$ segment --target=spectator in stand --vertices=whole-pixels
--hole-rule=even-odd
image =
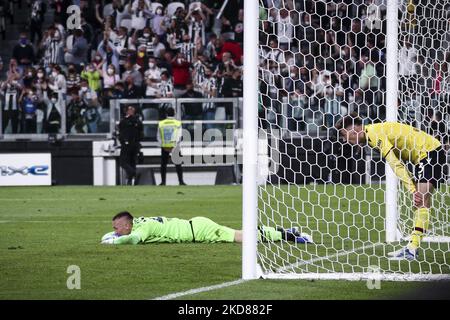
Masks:
[[[169,74],[167,71],[165,71],[161,73],[161,81],[159,84],[159,92],[157,97],[160,98],[170,98],[174,97],[173,90],[173,84]]]
[[[208,20],[208,16],[214,13],[205,5],[200,2],[196,2],[191,5],[189,9],[188,15],[186,16],[185,20],[188,25],[188,33],[190,38],[194,44],[199,40],[204,47],[206,44],[206,33],[205,28]],[[207,16],[203,13],[206,12]]]
[[[216,56],[216,60],[218,61],[222,61],[222,58],[223,54],[227,53],[231,54],[231,58],[233,59],[235,65],[239,66],[242,65],[243,61],[243,51],[239,43],[233,40],[225,38],[224,36],[220,36],[218,39],[217,48],[218,46],[218,52]]]
[[[11,131],[13,134],[18,133],[19,123],[19,113],[21,110],[19,99],[21,90],[21,86],[17,80],[15,80],[13,76],[9,76],[7,80],[2,83],[0,89],[0,96],[5,99],[3,100],[2,117],[2,129],[4,134],[10,122],[11,122]]]
[[[200,83],[201,91],[202,95],[206,98],[212,99],[217,97],[217,79],[213,76],[213,72],[210,68],[206,67],[204,71],[204,78],[201,84]],[[216,120],[216,103],[212,102],[208,102],[204,104],[203,120]],[[206,124],[205,127],[207,129],[213,128],[215,124]]]
[[[37,69],[36,76],[34,80],[33,86],[36,90],[36,92],[39,98],[39,99],[43,100],[44,94],[48,89],[48,80],[46,76],[46,73],[44,68],[41,67]]]
[[[74,3],[73,2],[72,0],[53,0],[51,5],[55,11],[54,12],[54,16],[56,17],[60,17],[61,20],[59,21],[67,21],[68,17],[67,8]]]
[[[118,33],[117,37],[114,39],[112,39],[114,44],[115,48],[119,54],[119,63],[121,67],[122,68],[125,66],[126,62],[129,58],[129,54],[131,54],[136,51],[136,47],[133,43],[133,38],[128,35],[128,30],[124,27],[120,27]],[[122,69],[121,70],[122,73]]]
[[[85,111],[86,113],[87,106],[83,99],[81,99],[77,91],[73,90],[71,93],[71,99],[67,107],[67,133],[73,133],[71,134],[82,133],[87,133],[88,131],[84,115]]]
[[[151,29],[156,37],[161,38],[165,37],[166,32],[165,27],[170,21],[171,20],[167,17],[163,15],[163,11],[162,7],[158,7],[155,12],[155,14],[151,16],[150,23],[150,25]]]
[[[58,94],[54,92],[48,100],[45,94],[44,103],[46,104],[45,115],[45,132],[53,134],[61,132],[61,113],[63,107],[60,101],[58,101]]]
[[[137,84],[134,82],[133,77],[130,75],[125,78],[125,83],[124,98],[129,99],[137,99],[142,98],[141,87],[141,83]]]
[[[68,67],[67,72],[66,84],[67,90],[69,93],[74,91],[78,92],[80,88],[81,78],[80,74],[78,73],[75,65],[71,63]]]
[[[136,0],[138,1],[134,1],[133,5],[129,4],[128,5],[128,12],[131,16],[131,27],[133,31],[138,31],[144,29],[147,23],[148,18],[151,16],[149,1],[141,0]]]
[[[139,70],[140,73],[143,74],[145,69],[147,68],[149,57],[146,50],[146,46],[142,46],[138,48],[138,51],[136,57],[136,69]]]
[[[47,30],[40,45],[40,49],[44,52],[44,56],[43,60],[44,64],[44,67],[49,68],[53,64],[62,65],[64,62],[64,42],[61,33],[58,29],[52,27]]]
[[[125,64],[124,66],[125,70],[122,75],[122,81],[124,82],[128,82],[128,78],[132,78],[133,84],[137,87],[142,86],[143,78],[143,77],[140,71],[138,71],[136,66],[132,61],[128,60]]]
[[[81,68],[81,64],[87,64],[87,53],[89,48],[87,40],[83,37],[83,31],[80,29],[76,29],[74,32],[73,44],[71,49],[65,48],[66,55],[65,56],[65,61],[67,64],[71,63],[77,66],[80,71]]]
[[[112,64],[110,64],[107,69],[107,72],[105,73],[102,72],[103,84],[103,88],[106,89],[113,88],[117,82],[118,83],[120,81],[120,77],[119,74],[117,74],[115,66]]]
[[[24,68],[31,66],[34,63],[35,59],[35,54],[34,50],[33,45],[29,43],[26,33],[22,32],[20,35],[19,43],[13,48],[13,58],[17,61],[20,72],[23,72]]]
[[[30,30],[30,39],[32,44],[34,44],[35,38],[36,35],[37,37],[38,43],[41,42],[42,38],[42,28],[44,20],[44,16],[46,12],[47,8],[46,2],[45,2],[41,0],[34,0],[31,4],[31,9],[30,26],[29,24]]]
[[[119,53],[113,43],[110,39],[110,33],[105,31],[103,39],[99,44],[97,53],[102,57],[103,62],[104,60],[103,68],[103,72],[107,71],[106,70],[106,67],[112,64],[117,72],[118,75],[120,71],[120,65],[119,60],[120,56]]]
[[[150,57],[148,65],[148,69],[145,73],[146,88],[145,95],[147,97],[154,98],[158,96],[159,92],[159,84],[161,80],[161,71],[159,67],[157,67],[156,60],[154,57]]]
[[[21,105],[22,123],[22,133],[37,133],[37,115],[38,105],[39,101],[35,91],[33,90],[24,90],[19,100]]]
[[[156,35],[155,34],[153,41],[153,56],[159,59],[163,58],[164,52],[165,54],[166,49],[165,45],[160,41],[160,36]]]
[[[101,88],[101,71],[99,71],[99,69],[101,70],[101,65],[97,65],[97,66],[93,63],[87,65],[85,69],[81,73],[81,78],[88,81],[89,87],[90,89],[98,94],[100,92]]]
[[[190,71],[190,64],[182,53],[178,53],[173,59],[171,64],[172,68],[173,81],[174,85],[174,96],[177,97],[182,96],[186,92],[188,84],[192,85]]]
[[[202,120],[203,116],[203,103],[193,102],[189,103],[186,103],[182,104],[183,114],[184,115],[183,119],[190,120]],[[189,98],[194,99],[203,98],[203,94],[200,92],[194,90],[194,87],[192,82],[188,82],[186,85],[186,91],[182,96],[181,94],[181,98]]]
[[[64,104],[67,92],[67,88],[66,79],[64,75],[60,66],[59,65],[55,65],[52,70],[51,76],[50,77],[48,86],[50,90],[53,90],[51,91],[58,94],[58,96],[59,102]]]

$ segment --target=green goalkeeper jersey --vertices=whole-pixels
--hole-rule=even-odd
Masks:
[[[133,219],[133,227],[131,233],[120,237],[114,240],[114,244],[122,244],[155,243],[159,242],[164,243],[189,242],[193,241],[193,235],[190,223],[190,221],[176,218],[156,217],[141,217]]]

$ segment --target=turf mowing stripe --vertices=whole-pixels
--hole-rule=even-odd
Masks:
[[[197,294],[199,293],[211,291],[228,287],[240,284],[248,280],[238,279],[240,280],[237,280],[216,285],[205,287],[203,287],[182,292],[174,293],[167,295],[151,299],[152,300],[170,300],[178,298],[183,296]]]
[[[24,201],[28,202],[39,201],[80,201],[80,199],[70,198],[0,198],[0,201],[11,201],[13,202],[18,201],[16,202]],[[116,201],[139,200],[145,200],[147,199],[131,198],[112,198],[104,199],[100,198],[96,198],[94,199],[81,199],[84,201]],[[151,199],[152,202],[157,201],[179,201],[194,200],[191,198],[158,198],[156,199]]]
[[[90,223],[109,223],[112,221],[108,220],[88,221],[72,221],[64,220],[66,221],[50,220],[0,220],[0,224],[11,223],[11,224],[20,223],[68,223],[72,224],[73,223],[83,223],[81,224]]]

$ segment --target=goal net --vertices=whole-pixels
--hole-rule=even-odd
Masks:
[[[335,128],[336,122],[347,114],[356,113],[365,125],[393,121],[408,124],[437,138],[444,147],[448,147],[450,80],[450,0],[260,0],[254,15],[258,16],[257,78],[259,151],[254,215],[258,225],[287,228],[296,227],[313,237],[314,243],[300,244],[285,241],[256,243],[256,257],[246,254],[244,237],[244,268],[256,260],[259,276],[268,278],[339,279],[356,280],[370,278],[375,273],[383,279],[394,280],[450,279],[450,190],[447,178],[433,194],[429,227],[420,246],[418,259],[412,261],[389,258],[388,253],[399,249],[406,245],[415,223],[412,196],[397,179],[376,148],[349,144],[341,138]],[[246,52],[244,76],[252,75],[252,52]],[[250,182],[245,183],[245,153],[244,149],[244,202],[251,201]],[[246,129],[246,116],[251,115],[245,108],[252,97],[251,92],[246,92],[244,109],[244,141]],[[247,202],[244,209],[244,235],[250,224],[245,222],[252,213]],[[250,13],[246,12],[246,33],[251,32]],[[414,160],[403,162],[410,172],[414,172]],[[255,40],[246,34],[246,42]]]

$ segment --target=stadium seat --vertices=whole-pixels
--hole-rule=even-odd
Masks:
[[[173,16],[177,9],[181,7],[181,8],[185,9],[185,5],[183,3],[179,2],[173,2],[169,4],[168,3],[167,10],[167,14],[169,17]]]
[[[215,120],[226,120],[226,111],[225,107],[217,107],[216,109],[215,116]]]
[[[120,24],[121,27],[125,27],[130,31],[132,27],[132,20],[130,19],[123,19]]]
[[[103,17],[105,17],[113,15],[114,11],[113,6],[112,4],[108,4],[104,6],[103,11]]]
[[[142,112],[143,116],[143,120],[159,120],[159,110],[155,108],[146,108],[145,110],[144,108]],[[149,138],[152,140],[156,140],[157,128],[155,125],[144,125],[144,136],[145,138]]]
[[[37,127],[37,132],[38,134],[43,132],[43,124],[45,115],[43,111],[39,109],[36,110],[37,120],[37,124],[36,129]]]
[[[201,9],[201,2],[197,1],[198,2],[192,2],[189,6],[189,11],[190,11],[197,7],[197,8],[200,7]]]
[[[159,7],[163,7],[163,5],[162,4],[157,2],[153,2],[152,4],[151,2],[150,11],[153,13],[155,13],[157,8]]]

